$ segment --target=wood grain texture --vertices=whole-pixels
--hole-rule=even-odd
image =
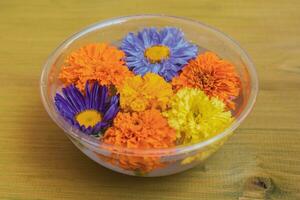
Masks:
[[[268,199],[293,200],[300,199],[300,53],[300,1],[282,1],[278,0],[266,1],[256,0],[246,1],[232,0],[228,1],[168,0],[156,0],[146,1],[134,0],[116,1],[47,0],[43,1],[35,0],[0,0],[0,176],[0,199],[20,200],[43,199],[120,199],[124,200],[135,199],[183,200],[200,199],[228,200],[237,199],[241,200]],[[115,173],[99,166],[79,152],[68,140],[62,132],[50,119],[42,106],[39,96],[39,79],[42,64],[53,49],[69,35],[90,24],[107,18],[138,13],[162,13],[187,17],[198,20],[216,27],[235,38],[251,55],[257,67],[260,83],[260,91],[255,109],[230,140],[206,164],[177,175],[160,178],[136,178]]]

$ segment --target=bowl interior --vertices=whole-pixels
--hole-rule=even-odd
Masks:
[[[236,120],[227,130],[202,144],[194,146],[193,148],[199,148],[219,139],[232,132],[248,114],[252,107],[256,97],[258,85],[256,73],[253,64],[245,52],[240,47],[237,43],[219,31],[208,26],[195,21],[175,17],[152,15],[143,15],[141,16],[132,16],[119,18],[106,21],[92,25],[72,36],[60,45],[52,54],[45,63],[41,79],[41,89],[42,99],[46,109],[54,121],[67,133],[73,137],[87,142],[92,145],[99,145],[96,141],[80,132],[71,126],[57,113],[54,102],[55,93],[62,87],[62,83],[58,80],[58,76],[61,67],[65,59],[68,54],[84,45],[91,43],[95,43],[106,42],[118,45],[123,38],[130,32],[136,32],[146,27],[173,27],[180,28],[185,34],[186,39],[198,45],[201,51],[209,50],[214,52],[224,59],[228,60],[234,64],[240,76],[242,84],[242,90],[240,96],[236,101],[236,110],[232,113]]]

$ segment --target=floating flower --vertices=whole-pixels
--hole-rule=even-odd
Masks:
[[[87,134],[95,134],[102,131],[108,127],[112,122],[119,110],[119,96],[109,97],[107,87],[98,85],[98,83],[94,83],[92,87],[87,83],[85,87],[85,97],[73,84],[67,87],[62,89],[63,96],[57,93],[55,97],[55,103],[58,110],[60,114],[74,126],[82,131]]]
[[[154,109],[146,110],[147,111],[129,113],[125,113],[119,112],[114,121],[114,125],[107,130],[103,138],[103,141],[108,144],[113,144],[117,146],[125,147],[130,148],[139,148],[143,149],[154,148],[165,148],[174,146],[176,144],[174,142],[176,137],[175,130],[171,128],[168,124],[167,119],[162,116],[160,112]]]
[[[174,129],[169,126],[167,121],[161,114],[158,110],[152,109],[147,111],[128,113],[121,113],[120,111],[114,120],[114,125],[106,131],[102,140],[104,143],[113,145],[117,147],[123,147],[135,149],[149,149],[175,147],[176,134]],[[127,156],[119,156],[118,159],[120,167],[129,170],[135,170],[147,172],[162,165],[158,157]]]
[[[126,56],[126,61],[129,68],[136,74],[144,75],[148,72],[156,73],[164,77],[166,81],[170,81],[177,73],[190,59],[195,57],[198,50],[196,46],[188,42],[184,38],[184,34],[180,30],[176,28],[166,27],[159,31],[154,28],[146,28],[136,34],[130,32],[124,39],[121,45],[121,49],[125,52]]]
[[[228,138],[228,136],[224,138],[223,138],[220,140],[211,144],[206,148],[200,150],[196,153],[193,155],[189,156],[185,158],[181,161],[181,164],[184,165],[190,164],[194,162],[203,162],[205,160],[218,150],[225,142]]]
[[[119,167],[123,169],[132,171],[135,175],[140,176],[144,176],[148,173],[156,169],[163,168],[167,166],[171,161],[160,162],[160,156],[135,156],[134,154],[128,155],[123,155],[121,152],[120,154],[114,153],[108,156],[102,154],[96,153],[96,156],[102,160],[103,161],[111,164],[111,165]]]
[[[120,86],[125,78],[134,75],[128,69],[125,65],[124,59],[125,55],[123,51],[119,50],[115,47],[105,43],[100,43],[98,44],[90,44],[83,47],[73,52],[68,56],[62,69],[59,75],[60,80],[67,85],[71,84],[75,84],[77,88],[83,91],[85,87],[86,81],[91,81],[98,82],[99,84],[108,86],[113,85]]]
[[[240,89],[240,80],[238,74],[236,73],[234,65],[229,62],[225,60],[220,59],[215,53],[210,52],[206,52],[206,53],[198,55],[195,59],[190,61],[183,69],[181,74],[177,77],[172,80],[172,84],[175,89],[179,89],[183,87],[198,88],[204,91],[208,96],[213,97],[217,97],[226,103],[229,108],[234,109],[235,107],[233,100],[235,98],[239,95]]]
[[[124,81],[124,85],[118,89],[120,93],[120,102],[121,108],[127,111],[142,111],[146,109],[155,108],[161,110],[165,110],[168,102],[173,93],[171,84],[167,83],[162,77],[156,74],[151,73],[147,73],[144,77],[136,76],[129,78]]]
[[[171,109],[163,113],[168,119],[169,125],[174,128],[177,132],[177,136],[183,144],[194,143],[202,141],[214,136],[220,133],[226,129],[230,125],[233,120],[229,111],[225,111],[225,104],[221,101],[214,97],[210,99],[204,92],[198,89],[187,88],[183,88],[178,91],[171,101],[170,105]]]

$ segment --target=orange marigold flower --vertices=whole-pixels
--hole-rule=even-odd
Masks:
[[[75,84],[77,88],[83,91],[87,81],[96,81],[102,85],[114,85],[116,86],[121,85],[124,79],[133,75],[129,70],[125,64],[124,59],[125,55],[124,52],[111,45],[104,43],[97,44],[90,44],[83,47],[73,52],[67,57],[59,75],[61,81],[66,84]]]
[[[211,52],[205,52],[204,54],[200,54],[194,59],[189,62],[183,69],[181,74],[177,77],[172,80],[173,89],[177,90],[184,87],[194,88],[198,88],[204,91],[208,96],[213,97],[217,97],[222,100],[226,104],[228,108],[234,109],[236,104],[232,101],[240,94],[241,83],[238,75],[233,64],[228,61],[220,59],[215,53]]]
[[[153,109],[140,112],[126,113],[119,112],[114,121],[114,125],[106,131],[102,139],[104,143],[113,145],[117,147],[123,147],[137,149],[164,148],[173,147],[175,146],[176,134],[175,130],[171,128],[168,124],[167,120],[162,116],[160,112],[154,109]],[[123,168],[129,170],[133,170],[145,172],[148,172],[156,168],[163,166],[163,163],[161,163],[159,157],[139,156],[129,156],[119,155],[118,160],[119,161],[118,165]]]

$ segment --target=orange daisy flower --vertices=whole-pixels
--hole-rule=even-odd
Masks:
[[[220,59],[215,53],[211,52],[207,52],[203,54],[200,54],[194,59],[189,62],[183,69],[181,74],[177,77],[172,80],[173,89],[177,90],[184,87],[194,88],[198,88],[204,91],[208,96],[213,97],[217,97],[226,103],[227,107],[231,109],[235,109],[235,103],[232,101],[240,94],[241,83],[238,75],[233,64],[225,60]]]
[[[101,43],[97,44],[90,44],[83,47],[73,52],[67,57],[59,75],[61,81],[66,84],[75,84],[77,88],[83,91],[87,81],[97,81],[99,84],[108,86],[113,85],[117,86],[121,85],[124,79],[133,75],[129,70],[125,64],[124,59],[125,55],[123,51],[119,50],[115,47],[105,43]]]
[[[176,134],[175,130],[171,128],[168,124],[167,120],[163,117],[159,111],[153,109],[140,112],[126,113],[121,113],[120,111],[114,120],[114,125],[106,131],[102,139],[104,143],[113,145],[119,147],[123,147],[137,149],[164,148],[173,147],[175,146]],[[132,156],[118,155],[118,158],[110,163],[117,164],[124,169],[144,172],[148,172],[159,167],[165,166],[160,161],[160,157],[138,156]],[[115,161],[118,160],[118,163]]]

